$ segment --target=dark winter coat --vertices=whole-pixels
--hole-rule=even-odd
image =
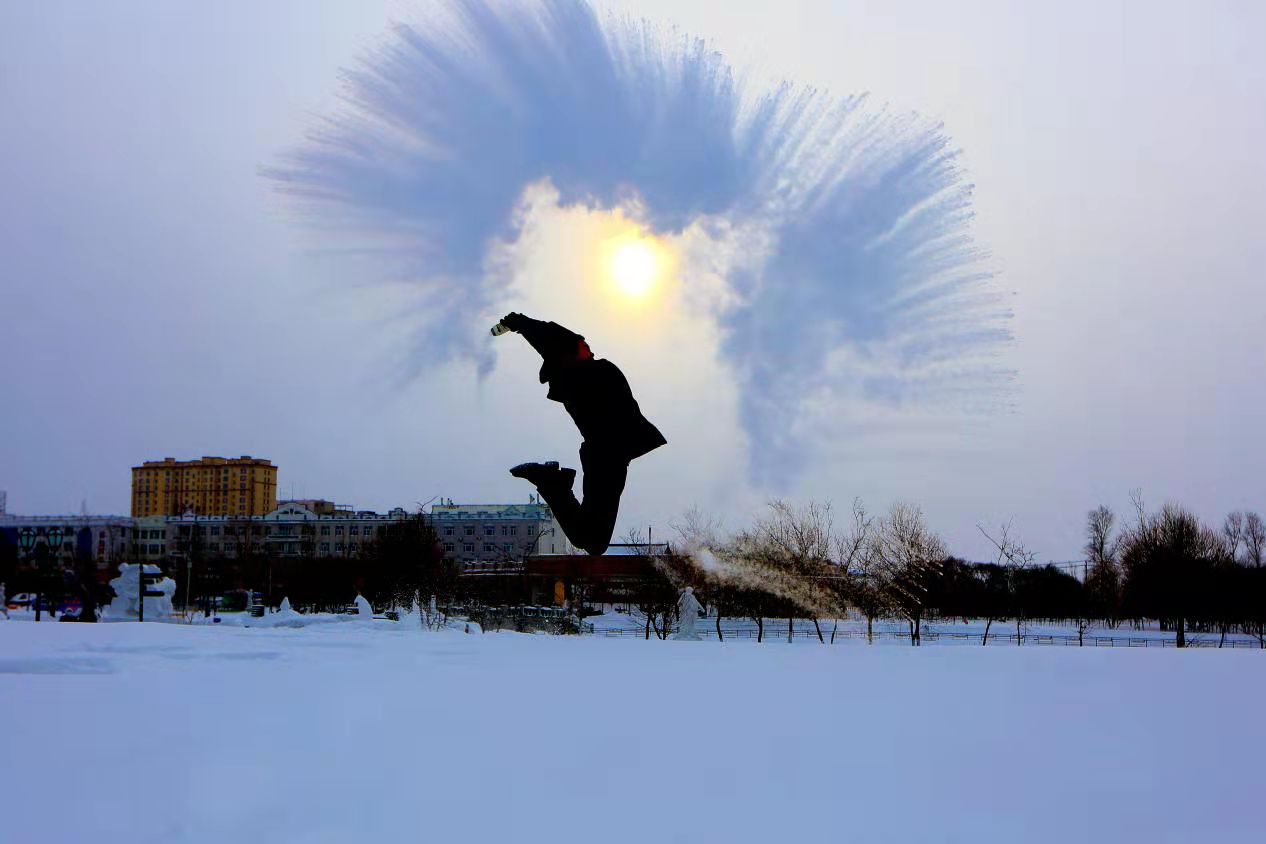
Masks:
[[[612,361],[598,359],[576,360],[574,356],[583,337],[553,322],[538,321],[520,315],[508,326],[522,334],[544,359],[540,372],[540,382],[549,384],[548,398],[561,403],[573,419],[586,443],[595,448],[620,459],[630,461],[666,444],[666,440],[656,427],[643,416],[624,375]]]

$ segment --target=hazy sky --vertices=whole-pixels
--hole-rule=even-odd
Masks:
[[[429,305],[406,286],[380,286],[373,259],[331,255],[261,174],[336,105],[340,70],[380,41],[391,18],[409,20],[427,4],[294,2],[4,3],[0,21],[0,479],[14,512],[128,511],[130,466],[149,458],[252,454],[278,463],[281,491],[380,509],[445,496],[461,502],[526,500],[529,488],[504,472],[521,459],[573,459],[578,438],[559,406],[545,401],[528,348],[515,336],[494,341],[495,371],[481,382],[469,362],[416,369],[414,331]],[[803,442],[804,467],[788,497],[832,498],[842,510],[855,495],[879,510],[898,497],[918,502],[957,554],[986,555],[975,525],[1009,520],[1043,559],[1078,556],[1084,511],[1101,502],[1124,508],[1129,489],[1141,487],[1148,501],[1181,500],[1212,520],[1231,508],[1266,509],[1262,451],[1266,237],[1266,61],[1254,39],[1266,28],[1266,8],[1256,3],[1049,4],[725,3],[676,1],[604,4],[706,36],[735,65],[881,101],[944,122],[975,184],[976,236],[1015,317],[999,363],[1017,371],[1013,393],[988,414],[963,415],[909,403],[833,430],[829,401]],[[717,326],[673,312],[654,319],[620,310],[584,285],[592,243],[620,219],[607,211],[557,207],[546,191],[527,206],[524,236],[502,256],[514,270],[505,305],[575,325],[626,371],[646,412],[671,443],[633,465],[620,524],[666,532],[672,516],[695,503],[739,525],[771,492],[748,481],[749,440],[738,420],[736,384],[715,355]]]

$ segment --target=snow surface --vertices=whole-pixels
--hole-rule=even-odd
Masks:
[[[163,624],[0,623],[0,716],[5,727],[0,778],[6,840],[140,842],[556,841],[920,841],[1016,842],[1262,840],[1261,779],[1266,729],[1254,706],[1266,693],[1262,651],[1095,648],[912,648],[697,642],[440,632],[384,621],[277,629]]]

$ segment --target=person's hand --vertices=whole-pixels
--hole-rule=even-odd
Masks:
[[[512,312],[505,315],[501,320],[501,324],[513,331],[518,332],[526,319],[522,314],[516,312]]]

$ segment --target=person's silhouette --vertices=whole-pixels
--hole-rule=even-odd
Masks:
[[[502,318],[501,325],[522,335],[543,358],[539,382],[549,384],[547,398],[562,403],[583,436],[580,455],[583,472],[583,502],[577,500],[573,492],[575,469],[561,468],[557,462],[518,464],[509,473],[534,483],[571,543],[591,554],[602,554],[611,542],[629,462],[667,443],[664,437],[642,414],[622,372],[611,361],[596,359],[583,337],[553,322],[543,322],[513,312]]]

